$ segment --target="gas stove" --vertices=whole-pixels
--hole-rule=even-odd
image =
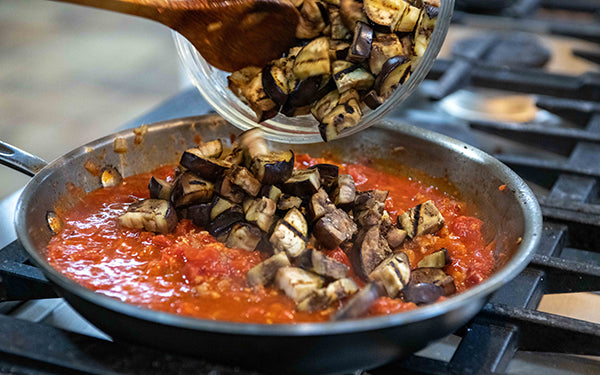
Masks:
[[[600,206],[598,183],[600,176],[600,76],[598,67],[600,35],[600,2],[580,0],[457,0],[457,12],[441,56],[416,94],[390,115],[389,119],[413,124],[451,136],[489,152],[518,172],[535,191],[544,214],[543,238],[529,267],[494,295],[475,319],[457,332],[402,361],[368,371],[368,374],[585,374],[600,373],[600,296],[593,293],[600,291]],[[122,342],[116,342],[84,320],[56,295],[39,270],[30,265],[12,230],[14,206],[18,192],[0,203],[0,284],[0,309],[0,373],[46,374],[76,372],[99,374],[164,374],[171,373],[250,374],[243,370],[176,355]],[[212,110],[195,89],[190,87],[124,128],[174,118],[208,113]]]

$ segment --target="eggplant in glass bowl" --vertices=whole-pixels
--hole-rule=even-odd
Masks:
[[[303,38],[281,58],[264,67],[251,67],[252,77],[244,71],[241,75],[244,86],[230,73],[219,70],[208,64],[191,44],[181,34],[173,33],[177,51],[191,81],[213,108],[230,123],[243,130],[259,127],[263,129],[266,137],[274,141],[293,143],[314,143],[351,135],[374,124],[413,93],[429,72],[446,36],[453,12],[454,0],[441,0],[438,8],[435,0],[388,1],[376,0],[346,0],[321,2],[316,0],[303,0],[298,7],[304,31],[296,30]],[[298,60],[313,61],[315,49],[327,63],[318,67],[310,66],[303,70]],[[324,29],[315,22],[308,25],[301,18],[326,20]],[[328,60],[323,55],[323,48],[327,48]],[[399,3],[406,11],[396,11]],[[349,23],[355,24],[354,30],[350,30]],[[284,83],[276,78],[287,77]],[[273,72],[273,67],[277,67],[279,75]]]

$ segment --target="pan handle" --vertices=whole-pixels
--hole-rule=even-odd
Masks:
[[[2,141],[0,141],[0,163],[20,172],[32,177],[43,168],[47,165],[47,162],[40,158]]]

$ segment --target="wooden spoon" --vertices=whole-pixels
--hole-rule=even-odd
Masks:
[[[293,5],[285,0],[56,0],[63,2],[78,4],[147,18],[163,24],[177,31],[190,41],[206,61],[221,70],[232,72],[249,65],[262,67],[271,60],[278,58],[292,45],[295,39],[295,31],[299,16]]]

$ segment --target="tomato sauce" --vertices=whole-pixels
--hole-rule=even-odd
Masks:
[[[269,256],[261,253],[228,248],[188,220],[182,220],[171,234],[163,235],[121,227],[117,218],[125,212],[128,205],[149,196],[147,186],[151,175],[171,181],[175,170],[172,166],[160,168],[150,173],[125,178],[123,184],[94,191],[85,196],[76,206],[62,212],[57,209],[64,222],[64,229],[52,239],[48,246],[48,260],[55,268],[80,284],[105,295],[148,308],[199,318],[243,322],[268,323],[293,323],[326,321],[341,304],[337,304],[325,310],[314,312],[297,312],[295,303],[281,292],[271,287],[248,287],[245,281],[247,271]],[[404,242],[402,250],[406,252],[413,267],[425,256],[445,246],[449,252],[453,262],[443,269],[454,278],[458,293],[490,276],[493,266],[493,250],[485,245],[481,231],[482,223],[479,219],[466,215],[467,205],[444,191],[413,178],[382,171],[367,165],[335,163],[340,165],[340,172],[353,175],[359,191],[374,189],[389,190],[386,207],[393,219],[408,209],[431,198],[446,220],[446,224],[436,235],[428,235]],[[388,314],[417,308],[413,303],[405,303],[398,299],[380,298],[370,311],[370,315]],[[297,154],[296,162],[298,169],[329,160]],[[326,253],[331,257],[349,265],[348,257],[340,248]]]

